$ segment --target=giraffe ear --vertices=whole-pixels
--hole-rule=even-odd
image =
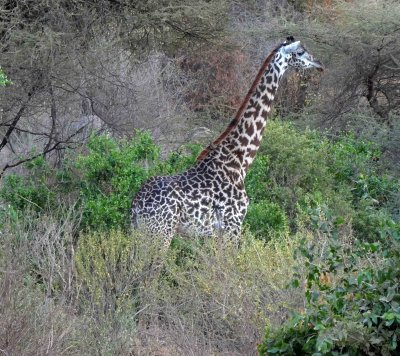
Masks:
[[[285,52],[287,53],[291,53],[295,51],[299,48],[300,44],[300,41],[295,41],[295,42],[288,44],[283,47]]]

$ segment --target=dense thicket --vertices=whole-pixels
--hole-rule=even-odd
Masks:
[[[398,354],[400,333],[399,284],[400,195],[399,166],[400,4],[391,0],[361,1],[266,1],[126,1],[122,0],[64,1],[0,0],[0,285],[0,350],[7,354],[255,354],[276,354]],[[179,173],[192,165],[199,151],[230,121],[266,53],[290,33],[300,40],[327,66],[324,74],[290,72],[284,79],[260,150],[245,182],[250,202],[239,247],[213,239],[184,239],[176,236],[169,251],[161,251],[158,239],[129,230],[129,208],[134,194],[149,176]]]
[[[299,353],[339,350],[346,351],[396,350],[398,330],[398,242],[400,234],[398,215],[399,179],[383,172],[379,159],[382,153],[375,144],[346,135],[332,143],[314,130],[302,133],[290,125],[277,121],[269,124],[264,143],[246,182],[247,190],[251,201],[240,248],[211,240],[183,240],[177,237],[169,251],[160,251],[161,244],[154,237],[128,233],[131,198],[149,176],[179,172],[193,165],[201,145],[184,147],[163,159],[148,133],[137,133],[131,141],[93,135],[79,156],[69,151],[61,168],[53,168],[41,157],[26,164],[27,175],[10,174],[5,177],[0,193],[3,204],[0,219],[3,232],[1,260],[5,267],[2,279],[6,297],[3,304],[5,339],[4,348],[18,350],[15,333],[21,328],[27,333],[33,332],[26,326],[15,326],[11,321],[17,311],[12,305],[29,301],[19,298],[18,291],[27,289],[36,309],[43,297],[55,303],[48,311],[58,313],[76,310],[75,318],[63,317],[68,330],[54,320],[48,324],[60,334],[60,341],[54,344],[55,353],[69,347],[74,354],[87,347],[96,352],[104,347],[110,331],[115,339],[109,349],[111,353],[140,348],[150,353],[156,338],[161,339],[168,352],[181,353],[195,350],[200,353],[221,350],[242,354],[254,352],[266,322],[269,326],[268,337],[259,350],[263,352]],[[275,329],[291,310],[302,310],[304,302],[308,308],[281,331]],[[97,327],[89,322],[87,338],[78,337],[87,318],[95,318]],[[29,307],[25,305],[23,314],[17,314],[18,322],[29,324]],[[24,344],[28,350],[42,340],[34,334],[32,341]],[[287,289],[291,275],[296,289]],[[43,323],[49,323],[46,316],[38,312]],[[12,282],[8,270],[19,276]],[[22,286],[24,278],[30,278],[28,286]],[[295,251],[301,252],[297,260],[292,259]],[[181,337],[190,338],[192,343],[182,342]],[[307,297],[302,301],[303,287]]]

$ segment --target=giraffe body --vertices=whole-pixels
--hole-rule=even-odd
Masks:
[[[175,233],[183,234],[209,236],[214,234],[234,238],[239,236],[242,223],[247,211],[248,201],[244,185],[246,174],[258,150],[275,95],[281,78],[288,67],[322,69],[322,65],[311,56],[300,43],[291,37],[271,52],[265,61],[237,114],[225,131],[199,155],[196,165],[185,172],[174,176],[154,177],[144,184],[134,199],[132,205],[132,223],[134,227],[144,229],[163,237],[167,247]]]
[[[216,165],[211,163],[212,157],[199,161],[194,167],[179,175],[152,178],[143,186],[136,196],[132,205],[132,215],[134,226],[142,227],[165,238],[165,244],[169,245],[171,237],[175,234],[209,236],[215,234],[235,237],[239,235],[241,225],[247,210],[248,200],[242,179],[234,182],[231,177],[227,177],[225,172]]]

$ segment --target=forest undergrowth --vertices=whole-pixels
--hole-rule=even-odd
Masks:
[[[239,247],[213,239],[191,239],[176,237],[169,251],[163,251],[160,240],[129,230],[129,205],[134,194],[149,176],[179,172],[192,165],[201,147],[189,144],[161,160],[159,148],[148,133],[138,131],[132,140],[122,140],[104,136],[93,136],[79,154],[67,154],[62,168],[52,168],[42,157],[26,164],[27,175],[11,174],[4,177],[0,193],[2,199],[1,216],[1,349],[10,354],[46,353],[65,354],[153,354],[213,354],[217,353],[254,354],[258,346],[261,352],[291,354],[322,352],[350,352],[385,350],[389,353],[396,351],[399,319],[398,302],[399,182],[379,161],[381,153],[376,144],[345,135],[332,142],[316,131],[302,131],[277,119],[269,123],[264,143],[247,179],[247,189],[251,202]],[[266,341],[262,336],[267,325]]]

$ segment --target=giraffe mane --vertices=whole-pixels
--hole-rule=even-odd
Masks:
[[[238,125],[239,121],[245,110],[249,101],[255,90],[260,80],[266,69],[270,63],[274,55],[275,55],[282,45],[282,44],[271,51],[271,52],[267,57],[264,62],[251,86],[240,107],[235,116],[224,131],[223,131],[221,135],[210,144],[201,152],[197,158],[197,161],[204,159],[217,145],[221,143],[223,139],[225,139],[232,130]]]

